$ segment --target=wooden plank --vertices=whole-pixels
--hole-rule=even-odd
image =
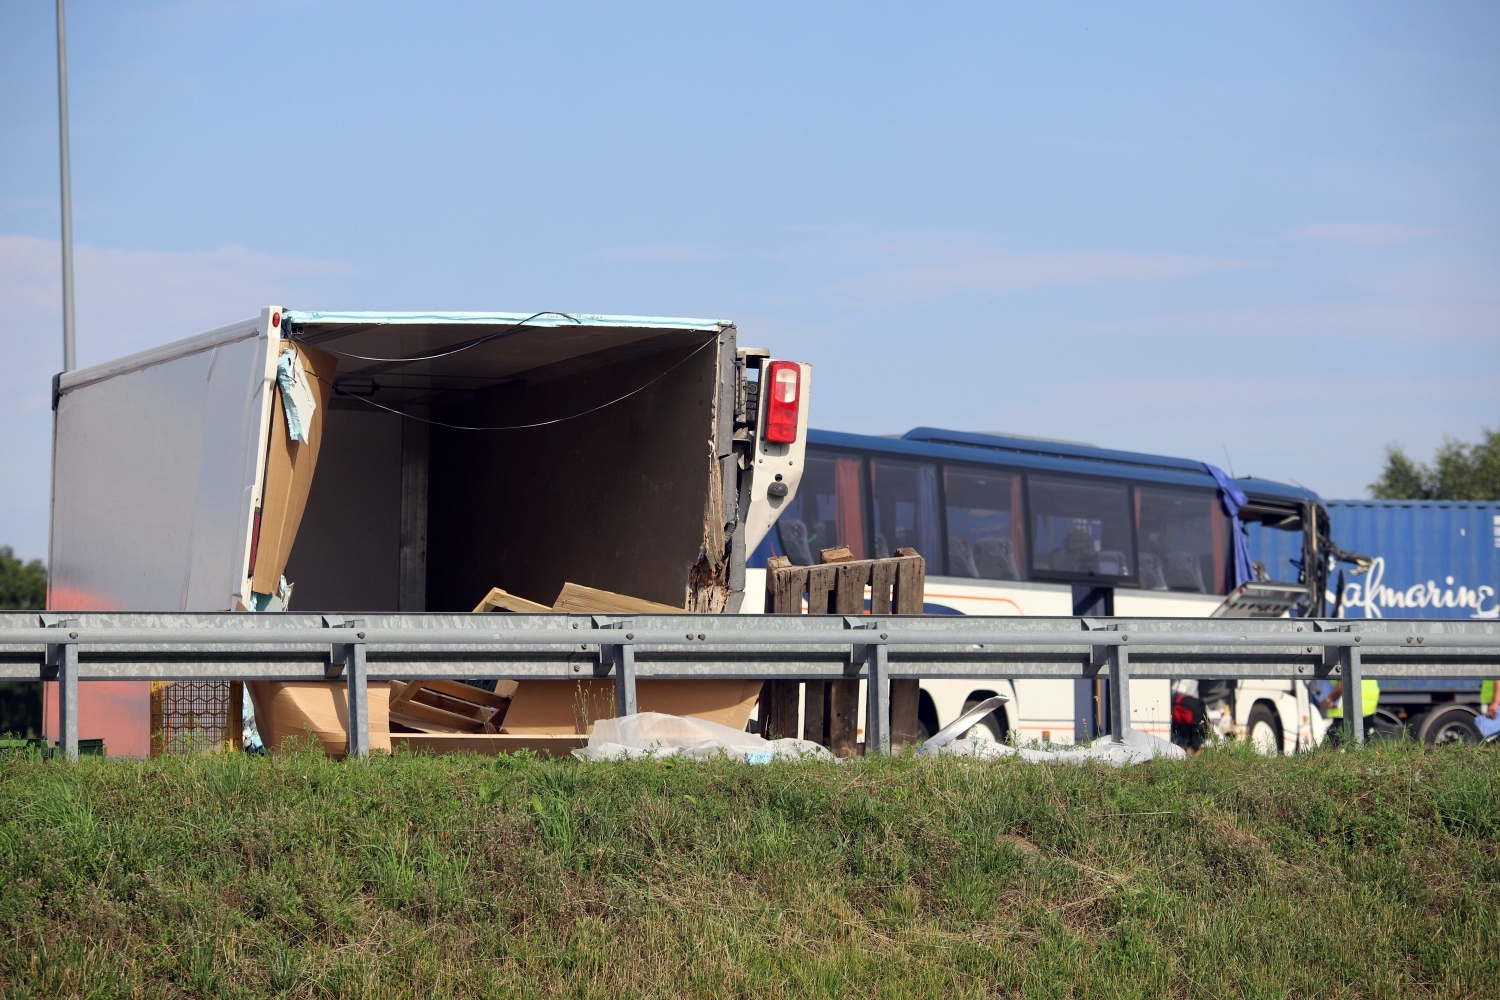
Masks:
[[[393,679],[390,683],[390,693],[389,708],[394,710],[411,698],[419,690],[416,685]]]
[[[923,613],[925,594],[925,561],[914,549],[902,548],[897,550],[894,596],[895,613],[906,615],[919,615]],[[893,751],[899,746],[914,745],[918,739],[918,713],[920,701],[920,681],[916,679],[901,679],[891,681],[891,730]]]
[[[893,591],[897,581],[898,568],[895,560],[883,559],[875,561],[871,571],[871,603],[870,614],[875,615],[887,615],[893,613]]]
[[[792,566],[787,559],[784,566],[768,567],[766,609],[768,613],[787,614],[800,614],[803,610],[803,598],[807,591],[808,581],[808,568]],[[784,561],[786,557],[776,557]]]
[[[825,746],[829,745],[828,720],[828,698],[829,682],[821,681],[808,681],[805,685],[805,697],[803,713],[801,738]]]
[[[838,570],[836,565],[808,567],[807,602],[807,614],[827,614],[834,613],[834,592],[837,586]]]
[[[510,698],[503,694],[490,692],[459,681],[443,679],[423,679],[413,683],[418,684],[426,691],[435,691],[452,698],[477,705],[503,710],[509,706]]]
[[[762,735],[769,739],[793,737],[798,734],[801,685],[797,680],[766,680],[762,689],[760,715]]]
[[[916,744],[918,740],[918,713],[920,698],[920,681],[916,679],[891,679],[890,686],[891,736],[892,752],[898,752],[900,748]]]
[[[682,614],[685,609],[629,596],[567,582],[563,587],[551,610],[555,612],[580,613],[623,613]]]
[[[837,757],[851,757],[857,753],[860,681],[856,679],[831,681],[829,699],[829,747]],[[863,614],[865,589],[873,568],[872,561],[846,561],[835,564],[837,579],[833,609],[836,614],[855,616]]]
[[[406,723],[420,730],[426,724],[432,724],[460,732],[495,732],[496,728],[486,719],[478,719],[466,714],[459,714],[412,699],[395,708],[389,710],[388,717],[399,724]],[[488,711],[483,708],[475,711]]]
[[[473,609],[476,614],[501,610],[517,613],[551,613],[553,608],[510,594],[501,588],[495,587]]]
[[[856,561],[854,555],[848,546],[837,546],[820,550],[820,564],[832,564]]]
[[[913,548],[899,548],[897,552],[897,581],[895,599],[897,614],[919,615],[923,613],[925,590],[925,561]]]

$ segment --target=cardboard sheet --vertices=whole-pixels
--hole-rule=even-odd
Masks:
[[[253,682],[246,682],[254,704],[257,727],[264,745],[269,749],[279,748],[285,739],[305,737],[309,732],[318,738],[329,756],[342,757],[347,751],[347,688],[343,682]],[[374,683],[368,686],[369,728],[371,751],[390,751],[389,704],[389,685]]]
[[[311,384],[317,391],[317,407],[307,427],[308,442],[304,444],[292,440],[289,434],[280,390],[273,393],[272,419],[261,509],[260,527],[252,585],[253,591],[264,594],[276,594],[289,557],[306,507],[321,444],[324,418],[327,412],[338,362],[334,355],[296,343],[305,369],[316,375]]]
[[[520,681],[501,730],[506,735],[588,735],[595,720],[616,716],[614,682],[606,678],[577,681]],[[705,719],[743,731],[760,692],[761,680],[756,680],[641,680],[637,682],[638,710]]]

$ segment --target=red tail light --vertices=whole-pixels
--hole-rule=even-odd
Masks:
[[[791,444],[796,441],[800,394],[800,364],[789,361],[776,361],[771,363],[764,377],[764,391],[769,391],[764,434],[764,441],[771,443]]]

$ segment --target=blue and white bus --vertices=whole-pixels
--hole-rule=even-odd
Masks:
[[[1232,518],[1213,469],[1200,462],[1013,435],[956,432],[923,427],[894,438],[810,430],[800,482],[767,537],[747,562],[746,611],[762,611],[766,559],[779,554],[800,565],[817,563],[821,549],[847,545],[857,559],[887,557],[900,547],[913,547],[927,560],[926,612],[931,614],[1210,617],[1236,587],[1234,540],[1237,530],[1282,532],[1280,548],[1302,553],[1293,585],[1306,593],[1295,614],[1322,614],[1327,561],[1318,547],[1327,534],[1327,515],[1317,495],[1303,488],[1252,478],[1233,479],[1245,500]],[[967,680],[923,681],[919,714],[923,728],[934,732],[981,698],[998,693],[1011,700],[974,735],[1064,744],[1098,735],[1108,707],[1101,681],[1017,680],[977,687]],[[1301,684],[1243,682],[1236,687],[1227,684],[1222,698],[1203,697],[1222,706],[1217,728],[1250,738],[1266,752],[1292,752],[1323,735]],[[1132,680],[1131,703],[1135,728],[1169,739],[1172,727],[1173,693],[1165,680]]]

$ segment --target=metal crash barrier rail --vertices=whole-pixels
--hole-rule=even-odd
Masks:
[[[637,679],[867,679],[867,744],[875,753],[890,747],[890,680],[912,678],[1107,678],[1111,681],[1110,727],[1117,740],[1130,730],[1129,678],[1331,679],[1357,691],[1362,678],[1487,678],[1500,676],[1500,622],[1487,620],[1199,619],[761,615],[368,614],[357,616],[221,613],[0,613],[0,679],[57,681],[61,751],[71,759],[78,755],[78,683],[93,680],[342,680],[349,686],[349,754],[364,757],[369,751],[367,683],[393,679],[614,679],[619,715],[635,713]],[[1356,741],[1363,738],[1360,714],[1351,712],[1348,724]]]

